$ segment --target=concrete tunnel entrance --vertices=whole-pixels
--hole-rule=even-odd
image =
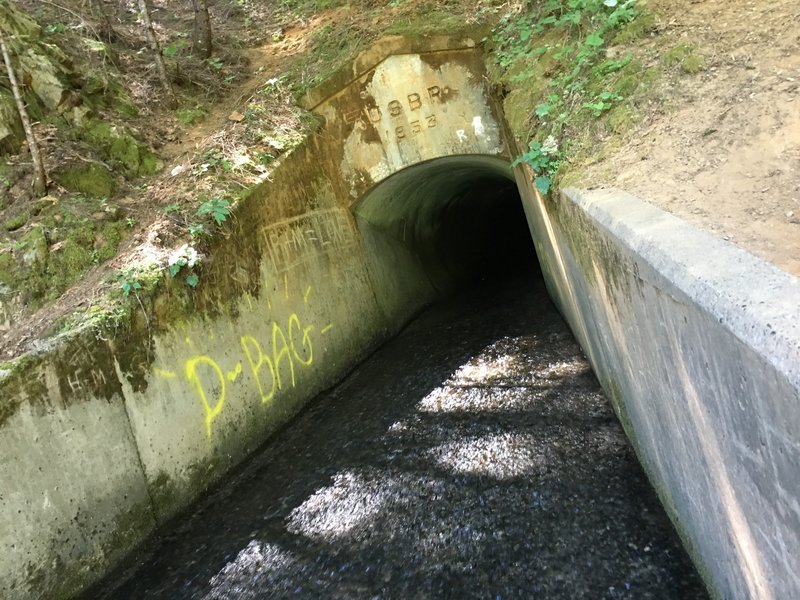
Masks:
[[[484,280],[494,280],[526,272],[540,274],[535,250],[513,174],[507,161],[493,156],[467,155],[440,158],[411,166],[379,183],[354,205],[353,211],[362,228],[367,226],[401,243],[417,257],[434,286],[440,291],[456,289]]]

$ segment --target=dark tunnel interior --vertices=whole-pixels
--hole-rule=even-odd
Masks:
[[[404,245],[422,264],[429,278],[440,291],[452,290],[525,273],[538,276],[539,268],[533,243],[512,171],[505,160],[489,156],[468,155],[443,158],[412,166],[384,180],[360,200],[353,210],[359,219]]]

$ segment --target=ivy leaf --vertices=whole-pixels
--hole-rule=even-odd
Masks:
[[[195,274],[191,274],[186,277],[185,281],[189,286],[193,288],[197,286],[199,282],[199,277]]]
[[[171,276],[171,277],[175,277],[180,270],[181,267],[182,266],[176,263],[175,264],[171,264],[168,266],[168,270]]]
[[[540,118],[546,117],[551,113],[552,107],[550,104],[540,104],[540,105],[536,107],[535,112],[536,116]]]
[[[552,181],[550,177],[546,176],[539,176],[534,180],[534,184],[541,194],[547,194],[551,187]]]
[[[587,46],[595,47],[599,47],[603,45],[604,41],[601,35],[596,31],[594,31],[587,37],[585,42]]]

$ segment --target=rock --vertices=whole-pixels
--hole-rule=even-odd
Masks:
[[[116,182],[110,172],[104,167],[98,164],[89,164],[87,165],[79,165],[67,170],[59,177],[61,185],[71,191],[80,192],[92,197],[99,198],[104,197],[106,198],[111,197],[116,189]]]
[[[20,242],[24,249],[22,260],[26,266],[31,267],[36,263],[43,265],[47,262],[49,251],[44,231],[42,227],[35,227],[21,238]]]

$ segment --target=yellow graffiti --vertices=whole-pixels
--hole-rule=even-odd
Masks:
[[[297,313],[291,313],[286,322],[272,321],[267,340],[260,340],[250,334],[240,335],[241,359],[227,364],[224,369],[210,354],[196,354],[183,363],[183,374],[196,393],[201,405],[207,437],[211,438],[213,431],[213,423],[223,411],[229,386],[244,378],[253,380],[262,404],[269,404],[281,390],[296,387],[301,371],[312,366],[314,359],[313,334],[315,327],[310,324],[304,324]],[[154,373],[158,376],[171,379],[177,377],[176,371],[154,367]],[[303,295],[303,303],[307,304],[313,288],[308,285]],[[288,277],[284,275],[284,291],[287,298],[289,292]],[[327,324],[319,333],[326,334],[334,324]],[[187,335],[184,342],[192,348],[196,345]],[[266,297],[266,303],[271,308],[270,298]]]
[[[193,383],[200,399],[204,410],[206,431],[209,438],[211,435],[211,424],[221,411],[225,403],[226,387],[225,379],[219,365],[210,357],[206,355],[200,355],[192,358],[186,361],[184,371],[186,379]],[[218,379],[219,387],[218,397],[213,405],[209,402],[203,385],[197,373],[197,366],[202,364],[209,366]]]
[[[281,368],[281,361],[286,357],[289,366],[291,382],[292,387],[295,387],[295,381],[294,364],[291,358],[289,347],[285,336],[279,325],[273,321],[272,332],[273,366],[274,365],[278,388],[283,389],[280,372]],[[280,336],[280,341],[282,346],[278,352],[278,336]]]
[[[237,363],[234,369],[227,372],[227,377],[230,382],[234,382],[242,372],[242,367],[241,363]]]
[[[292,314],[288,321],[289,331],[290,343],[294,357],[297,361],[306,366],[310,366],[313,361],[313,349],[310,338],[310,333],[313,328],[310,324],[303,329],[296,314]],[[302,334],[301,348],[308,353],[306,360],[298,353],[294,335],[295,329]]]
[[[262,403],[267,403],[273,398],[276,390],[275,370],[272,361],[262,351],[259,342],[251,336],[242,336],[240,342],[245,355],[258,388]],[[265,391],[260,372],[262,367],[266,365],[269,369],[271,386],[268,392]],[[254,355],[258,357],[254,361]],[[251,347],[255,349],[252,352]]]

